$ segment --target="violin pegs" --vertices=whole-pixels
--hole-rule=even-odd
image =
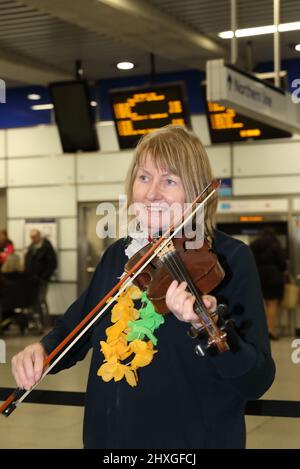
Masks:
[[[195,350],[195,353],[201,358],[205,356],[205,352],[203,346],[199,344],[197,344],[194,350]]]
[[[219,317],[222,317],[226,315],[228,311],[228,308],[226,304],[219,304],[217,308],[216,313]]]
[[[199,336],[199,332],[196,328],[195,329],[192,325],[189,330],[187,332],[188,335],[193,339],[197,338]]]
[[[225,323],[224,327],[227,332],[230,333],[230,332],[235,330],[235,320],[233,319],[229,319],[225,321]]]

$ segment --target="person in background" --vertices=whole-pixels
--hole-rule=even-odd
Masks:
[[[9,255],[8,255],[2,265],[0,275],[0,331],[8,330],[14,314],[15,300],[19,293],[16,291],[14,282],[16,275],[18,276],[21,271],[21,263],[19,255],[14,253]]]
[[[21,260],[19,255],[15,253],[14,253],[7,256],[6,259],[2,265],[1,272],[4,273],[8,273],[21,272],[22,270]]]
[[[9,329],[11,323],[16,323],[19,327],[22,335],[29,326],[30,312],[25,310],[35,305],[38,292],[39,281],[34,276],[29,273],[22,271],[20,256],[15,253],[8,256],[3,264],[0,276],[0,333]],[[16,309],[20,310],[17,313]]]
[[[14,253],[14,247],[13,242],[9,239],[7,235],[7,231],[4,229],[0,229],[0,268],[2,268],[3,263],[4,263],[8,256]]]
[[[31,242],[25,255],[25,260],[24,264],[26,272],[30,273],[39,279],[40,285],[36,308],[44,323],[48,321],[48,310],[46,298],[49,281],[57,266],[57,257],[53,247],[50,241],[41,235],[41,232],[37,229],[32,229],[30,232],[30,236]]]
[[[251,243],[250,245],[256,261],[261,283],[270,338],[273,340],[278,340],[277,329],[279,306],[283,297],[284,289],[286,267],[286,260],[284,251],[279,241],[273,228],[268,227],[263,230],[262,235]]]

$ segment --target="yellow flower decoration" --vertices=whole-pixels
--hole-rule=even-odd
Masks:
[[[134,358],[131,362],[131,367],[135,370],[140,367],[143,367],[148,365],[152,361],[154,353],[156,353],[157,352],[153,350],[153,345],[151,341],[146,342],[136,339],[130,344],[130,348],[133,353],[135,353],[135,357]]]
[[[138,368],[146,366],[151,363],[156,352],[153,348],[153,344],[150,340],[146,342],[142,340],[136,339],[130,342],[127,339],[128,325],[129,321],[135,321],[140,318],[139,311],[135,309],[133,300],[141,298],[141,293],[137,286],[131,286],[122,293],[112,311],[111,321],[114,324],[106,329],[107,340],[100,342],[102,352],[104,356],[104,362],[100,367],[97,373],[105,382],[110,382],[113,378],[115,382],[119,381],[125,377],[128,384],[133,387],[137,385],[138,378],[137,373]],[[134,355],[131,361],[126,364],[120,363]]]

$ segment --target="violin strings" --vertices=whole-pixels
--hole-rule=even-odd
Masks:
[[[196,312],[203,322],[209,325],[209,320],[205,314],[205,306],[198,291],[193,282],[182,260],[177,252],[175,252],[165,256],[164,261],[167,267],[172,273],[176,280],[180,281],[184,281],[186,282],[191,293],[195,296],[196,300]]]
[[[209,329],[214,328],[214,325],[209,319],[206,312],[206,307],[201,297],[201,295],[195,285],[180,256],[177,251],[170,255],[169,259],[169,265],[172,265],[171,269],[172,269],[175,276],[177,271],[177,280],[182,281],[186,281],[186,282],[191,293],[195,296],[196,300],[195,305],[195,312],[203,322],[203,325]]]

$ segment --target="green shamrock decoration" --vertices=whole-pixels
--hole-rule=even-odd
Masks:
[[[165,320],[163,316],[155,311],[154,306],[148,298],[146,292],[142,292],[141,298],[143,306],[139,311],[140,319],[133,321],[129,321],[128,324],[130,330],[127,335],[127,340],[130,342],[136,339],[143,340],[147,336],[156,347],[157,343],[157,339],[153,333],[159,326],[165,322]]]

